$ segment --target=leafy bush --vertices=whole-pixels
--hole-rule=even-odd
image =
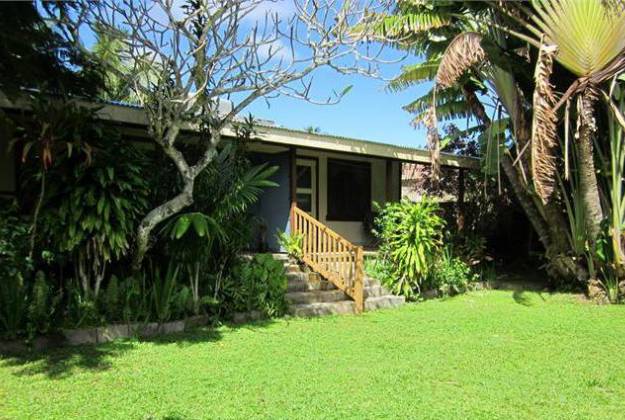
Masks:
[[[122,259],[129,249],[137,222],[147,207],[147,184],[142,174],[144,155],[127,142],[122,140],[112,132],[109,137],[92,139],[92,144],[97,148],[92,154],[92,160],[88,162],[72,157],[61,157],[55,161],[55,166],[49,170],[48,187],[41,216],[42,226],[50,248],[57,253],[68,255],[73,264],[84,293],[92,299],[97,296],[110,263]]]
[[[176,310],[175,305],[177,280],[180,267],[170,262],[164,275],[162,275],[159,267],[155,268],[152,272],[152,296],[154,313],[157,321],[161,323],[168,321]]]
[[[393,283],[393,272],[392,268],[390,264],[387,260],[380,258],[365,258],[364,270],[367,276],[375,279],[379,281],[383,284],[388,285]]]
[[[475,280],[475,275],[473,275],[471,269],[467,263],[460,258],[453,255],[451,248],[447,248],[438,261],[432,274],[431,283],[431,287],[435,289],[444,296],[448,296],[466,292],[470,283]]]
[[[29,300],[28,315],[28,323],[29,335],[33,336],[38,333],[44,334],[50,331],[53,326],[52,321],[61,298],[60,294],[53,296],[51,287],[47,281],[45,275],[42,271],[38,271],[35,277],[35,281],[32,288],[32,292]]]
[[[0,332],[10,337],[15,337],[24,330],[27,318],[28,304],[28,290],[25,279],[30,276],[32,269],[32,262],[28,256],[28,234],[29,226],[22,218],[18,217],[15,204],[11,204],[7,206],[3,203],[3,209],[0,213]]]
[[[290,234],[283,231],[278,231],[276,235],[279,245],[286,251],[289,257],[300,261],[303,256],[303,234],[301,233]]]
[[[28,292],[22,274],[19,273],[13,276],[4,278],[0,283],[0,325],[9,338],[13,338],[22,332],[26,321],[28,306]]]
[[[17,203],[1,202],[0,213],[0,281],[9,278],[14,278],[18,276],[24,276],[34,268],[31,260],[28,256],[29,228],[27,221],[18,215]]]
[[[376,227],[375,234],[380,240],[379,255],[390,271],[389,275],[384,283],[393,293],[411,298],[415,298],[420,293],[421,287],[431,274],[431,270],[441,251],[443,232],[445,225],[444,221],[439,215],[440,208],[437,203],[427,198],[415,203],[405,199],[396,203],[387,203],[383,208],[376,204],[376,209],[380,215],[375,219]]]
[[[287,279],[283,264],[273,258],[271,254],[257,254],[250,260],[241,261],[233,270],[224,288],[224,293],[227,297],[232,311],[239,312],[257,310],[268,316],[279,316],[285,313],[287,306],[285,298],[287,287]]]

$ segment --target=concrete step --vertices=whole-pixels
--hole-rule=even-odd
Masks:
[[[389,294],[388,293],[384,288],[378,285],[377,286],[373,285],[375,286],[371,286],[365,287],[365,299],[370,298],[379,297],[385,295]]]
[[[372,311],[378,309],[399,307],[405,303],[405,299],[403,296],[387,295],[377,297],[373,297],[366,299],[365,304],[365,311]]]
[[[301,277],[301,278],[289,280],[287,284],[287,292],[300,292],[326,290],[333,290],[337,289],[335,285],[325,280],[321,279],[314,281],[307,280],[306,277]]]
[[[326,315],[337,314],[352,314],[356,312],[356,307],[354,302],[350,300],[342,300],[344,301],[330,302],[324,302],[304,304],[298,304],[289,306],[289,314],[294,316],[303,317],[309,317]]]
[[[312,303],[335,302],[349,299],[341,290],[336,289],[334,290],[322,290],[306,291],[290,292],[286,294],[285,298],[289,304],[308,304]]]
[[[343,300],[349,300],[348,296],[343,292],[335,288],[335,286],[331,284],[326,284],[327,289],[307,289],[311,285],[295,284],[289,290],[286,295],[287,302],[291,304],[316,303],[323,302],[333,302]],[[365,299],[379,297],[389,294],[380,286],[365,287]]]

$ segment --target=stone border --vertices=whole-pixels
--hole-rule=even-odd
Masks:
[[[32,350],[39,351],[47,350],[56,347],[106,343],[121,338],[129,338],[138,336],[144,338],[165,334],[177,333],[199,326],[207,325],[209,321],[209,315],[198,315],[181,320],[173,321],[160,324],[155,322],[145,323],[114,324],[105,326],[80,329],[62,329],[60,335],[37,337],[29,345],[23,340],[0,341],[0,353],[20,353]]]

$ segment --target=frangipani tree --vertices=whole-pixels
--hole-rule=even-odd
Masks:
[[[367,13],[381,12],[385,5],[383,1],[365,0],[342,1],[334,0],[296,0],[292,1],[240,0],[189,0],[182,3],[171,0],[104,0],[79,18],[85,23],[125,42],[123,62],[133,64],[127,68],[113,69],[121,80],[129,80],[133,91],[147,112],[150,134],[155,142],[174,163],[183,182],[183,188],[178,194],[150,211],[143,219],[138,229],[135,266],[139,265],[150,244],[151,233],[156,226],[192,203],[195,179],[215,157],[224,132],[241,112],[256,100],[281,94],[312,101],[312,75],[319,67],[327,67],[342,73],[375,73],[381,47],[371,47],[366,34],[349,33],[349,28],[366,22]],[[194,127],[199,130],[203,152],[198,156],[185,156],[179,147],[183,130]],[[322,102],[327,103],[339,100],[345,90]],[[80,33],[67,34],[80,44]],[[272,11],[273,7],[289,11],[284,15]],[[148,83],[137,75],[152,74]]]

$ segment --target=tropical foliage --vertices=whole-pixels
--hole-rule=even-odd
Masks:
[[[475,124],[466,131],[483,137],[485,168],[500,167],[544,247],[550,273],[569,284],[580,284],[603,274],[596,268],[596,255],[603,225],[611,216],[614,199],[602,200],[620,192],[622,181],[606,181],[598,167],[610,167],[607,150],[612,147],[608,138],[596,134],[609,131],[608,119],[619,120],[619,113],[612,97],[620,83],[619,76],[624,69],[625,12],[618,2],[555,0],[528,2],[453,1],[419,2],[404,0],[398,2],[394,14],[375,16],[380,25],[375,35],[398,48],[423,56],[423,63],[408,67],[388,87],[393,90],[403,89],[426,82],[434,82],[431,91],[407,106],[407,110],[416,113],[415,122],[426,125],[435,164],[441,138],[437,129],[438,121],[471,117]],[[611,228],[606,232],[612,243],[620,242],[621,226],[613,226],[618,217],[611,219]],[[561,179],[575,182],[574,188],[558,186]],[[619,156],[618,152],[611,150],[609,156]],[[614,126],[614,134],[624,127]],[[573,146],[572,137],[579,139]]]
[[[274,259],[270,254],[257,254],[250,260],[244,260],[234,267],[231,275],[227,278],[224,287],[227,302],[235,312],[258,311],[267,316],[280,316],[286,312],[286,304],[285,295],[287,288],[287,279],[283,263]]]
[[[380,241],[379,253],[381,259],[391,274],[387,278],[387,284],[395,294],[400,294],[409,298],[416,297],[424,284],[430,277],[432,268],[441,249],[445,223],[438,213],[440,209],[437,203],[426,198],[416,203],[405,200],[398,203],[390,203],[376,209],[379,213],[376,222],[377,227],[375,233]]]

